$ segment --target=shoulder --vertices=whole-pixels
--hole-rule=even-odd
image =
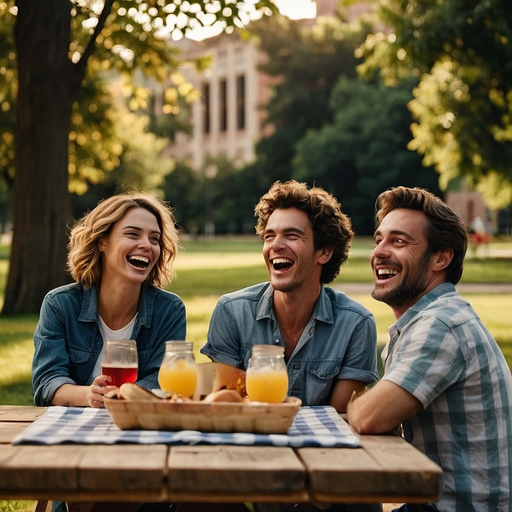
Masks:
[[[414,305],[411,308],[416,315],[415,321],[425,321],[428,317],[434,322],[442,323],[452,328],[467,322],[469,320],[478,318],[476,314],[468,301],[459,295],[452,284],[445,283],[424,296]]]
[[[81,284],[75,283],[71,283],[64,285],[60,286],[49,291],[46,295],[43,300],[43,307],[46,305],[54,305],[58,303],[65,302],[82,301],[84,294],[88,292]]]
[[[364,317],[373,317],[373,314],[364,306],[359,302],[350,297],[345,293],[328,286],[324,286],[325,295],[332,305],[333,310],[337,310],[350,311],[357,315]]]
[[[270,282],[264,282],[241,289],[224,295],[220,297],[218,303],[226,305],[232,303],[258,303],[270,286]]]
[[[142,293],[146,296],[148,300],[152,300],[154,302],[162,305],[166,304],[171,307],[184,307],[184,303],[182,299],[176,294],[170,291],[163,289],[158,288],[151,286],[145,286]]]

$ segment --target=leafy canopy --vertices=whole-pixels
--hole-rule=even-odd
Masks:
[[[458,176],[464,176],[482,192],[489,206],[495,210],[512,204],[512,69],[512,11],[508,0],[409,0],[378,0],[376,11],[382,30],[368,36],[358,53],[365,60],[359,69],[363,76],[372,78],[377,71],[387,84],[392,84],[402,77],[412,74],[421,80],[409,106],[417,122],[412,128],[413,138],[409,147],[423,154],[425,165],[435,165],[441,176],[440,185],[445,188],[450,180]]]
[[[140,112],[148,107],[149,97],[144,83],[133,81],[137,71],[146,77],[165,84],[163,111],[168,119],[166,136],[173,138],[176,130],[186,130],[190,127],[177,115],[187,103],[195,99],[194,91],[186,88],[177,70],[183,60],[174,42],[196,28],[220,23],[227,32],[244,25],[256,8],[267,14],[277,11],[272,0],[253,1],[215,0],[190,0],[186,1],[140,0],[70,0],[69,5],[71,13],[71,38],[68,51],[70,63],[84,69],[85,78],[82,83],[78,98],[74,103],[69,140],[69,188],[73,193],[83,194],[91,184],[103,182],[109,172],[121,165],[121,154],[123,150],[115,124],[119,107],[115,102],[121,93],[132,112]],[[18,8],[13,0],[0,0],[0,126],[0,176],[8,187],[12,187],[14,176],[14,132],[17,90],[17,64],[14,46],[14,30]],[[112,88],[112,81],[120,76],[125,77],[123,90]],[[193,63],[200,68],[206,64],[203,59]]]

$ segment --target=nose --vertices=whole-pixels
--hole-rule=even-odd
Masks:
[[[371,254],[371,259],[378,258],[382,258],[390,255],[389,247],[384,240],[383,240],[378,243],[375,246]]]
[[[271,245],[273,250],[277,250],[281,249],[286,246],[285,245],[285,237],[281,235],[277,234],[276,234],[273,239]]]
[[[148,236],[143,235],[143,236],[140,237],[139,242],[139,247],[145,249],[149,249],[150,245],[151,245],[150,240]]]

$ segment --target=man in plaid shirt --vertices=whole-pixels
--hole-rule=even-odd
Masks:
[[[367,392],[354,396],[348,407],[349,422],[358,433],[373,434],[389,431],[401,425],[404,437],[443,468],[443,485],[440,498],[436,503],[417,506],[404,504],[399,511],[481,512],[512,512],[512,502],[510,493],[512,457],[512,379],[509,367],[497,344],[469,303],[458,295],[455,288],[461,277],[467,245],[467,232],[462,220],[437,197],[422,189],[399,187],[383,192],[377,200],[377,218],[379,225],[375,233],[375,248],[371,257],[375,283],[373,297],[391,306],[397,320],[389,329],[389,340],[382,354],[385,372],[380,382]]]

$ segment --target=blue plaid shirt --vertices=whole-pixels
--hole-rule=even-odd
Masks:
[[[506,361],[496,342],[468,302],[459,296],[451,283],[444,283],[422,297],[389,329],[390,338],[382,354],[385,372],[383,378],[393,382],[414,395],[423,404],[424,409],[403,423],[404,433],[407,440],[441,466],[444,472],[442,495],[436,506],[442,512],[470,512],[475,511],[498,512],[510,512],[512,508],[510,491],[512,458],[512,376]]]
[[[378,379],[376,349],[376,327],[373,315],[360,304],[343,293],[328,287],[323,287],[308,324],[305,328],[294,352],[287,362],[287,369],[289,380],[289,396],[300,398],[304,405],[328,405],[334,384],[340,379],[349,379],[371,384]],[[246,369],[254,344],[273,344],[284,346],[279,327],[273,311],[273,289],[268,281],[225,295],[219,299],[211,318],[207,342],[200,351],[215,361]]]

